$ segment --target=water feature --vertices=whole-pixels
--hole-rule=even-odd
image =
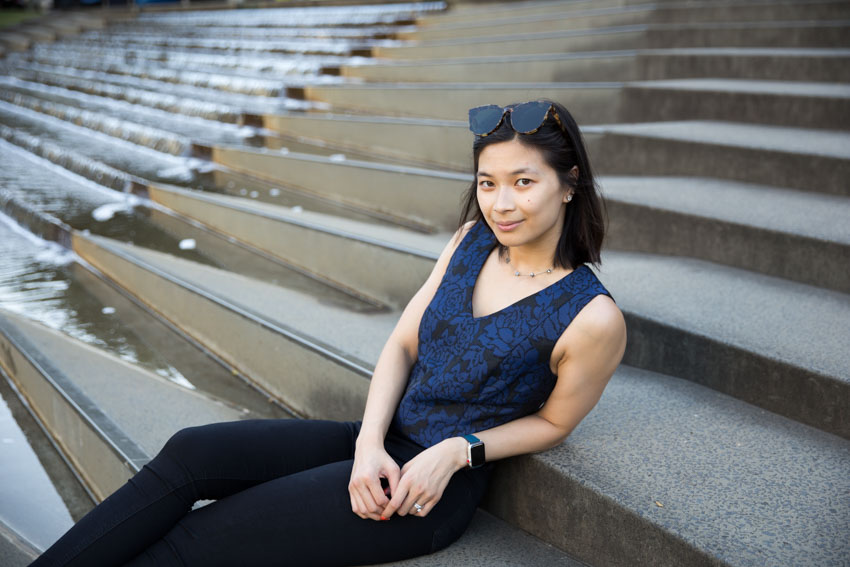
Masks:
[[[233,376],[232,368],[196,346],[148,308],[132,298],[67,249],[52,241],[58,224],[128,242],[204,264],[229,269],[313,295],[326,302],[357,311],[377,310],[377,306],[327,285],[127,192],[131,187],[159,183],[262,200],[297,210],[328,211],[349,218],[369,218],[361,212],[330,204],[302,192],[224,169],[192,154],[192,144],[254,147],[267,144],[271,151],[307,151],[328,155],[329,150],[284,140],[274,134],[241,122],[241,115],[327,108],[320,104],[287,97],[287,88],[343,81],[341,77],[321,74],[323,68],[345,64],[368,64],[371,46],[394,44],[393,33],[408,28],[417,14],[446,8],[442,1],[368,6],[221,10],[140,14],[133,22],[118,20],[108,28],[37,45],[25,52],[9,53],[0,60],[0,308],[23,315],[151,371],[176,384],[231,401],[261,417],[288,417],[287,409]],[[45,437],[36,443],[37,428],[7,381],[0,388],[0,483],[7,487],[25,485],[26,503],[18,500],[20,492],[0,489],[0,520],[39,548],[47,544],[92,505]]]

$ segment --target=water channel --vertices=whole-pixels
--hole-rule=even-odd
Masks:
[[[271,151],[307,151],[328,156],[326,148],[281,139],[272,133],[238,123],[240,114],[322,109],[323,105],[286,97],[287,87],[342,81],[341,76],[323,75],[321,69],[342,64],[370,64],[362,51],[374,45],[399,43],[391,37],[419,14],[446,8],[442,1],[405,4],[142,13],[132,20],[117,20],[105,28],[8,54],[0,60],[0,307],[39,322],[145,368],[182,387],[201,390],[244,407],[260,417],[290,417],[289,410],[246,383],[234,379],[232,369],[192,343],[65,248],[51,241],[47,220],[232,271],[312,294],[325,301],[357,311],[376,307],[181,219],[152,203],[124,191],[134,179],[247,197],[290,207],[358,218],[362,213],[334,207],[295,190],[229,171],[192,154],[192,144],[264,147]],[[0,521],[37,548],[44,548],[91,506],[91,501],[17,395],[13,383],[3,378],[0,391]]]

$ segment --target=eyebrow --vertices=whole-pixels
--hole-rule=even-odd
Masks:
[[[536,170],[528,168],[520,168],[510,173],[510,175],[516,175],[516,174],[529,172],[537,174]],[[484,176],[489,177],[493,177],[493,175],[483,171],[478,171],[477,176],[480,177]]]

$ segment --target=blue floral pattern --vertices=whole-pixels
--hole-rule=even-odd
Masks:
[[[542,406],[554,387],[557,377],[550,371],[549,362],[554,344],[579,311],[596,295],[603,294],[611,296],[588,266],[581,265],[557,282],[493,314],[477,318],[472,314],[472,296],[475,283],[486,259],[497,243],[496,238],[483,221],[479,221],[466,235],[454,253],[435,296],[423,314],[419,330],[418,358],[411,370],[406,389],[394,417],[393,426],[409,438],[427,448],[447,438],[488,429],[535,412]]]

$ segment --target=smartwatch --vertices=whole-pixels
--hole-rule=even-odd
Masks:
[[[477,468],[482,466],[485,462],[485,448],[483,442],[473,435],[469,434],[463,436],[467,441],[469,443],[467,449],[467,463],[470,468]]]

